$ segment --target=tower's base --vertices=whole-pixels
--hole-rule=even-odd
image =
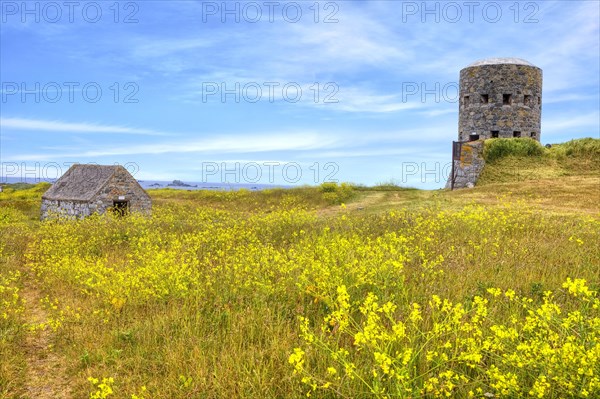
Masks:
[[[460,159],[453,160],[454,165],[453,172],[449,177],[445,188],[467,188],[474,187],[483,169],[485,162],[483,158],[483,140],[478,140],[476,141],[466,142],[462,143],[460,154]],[[454,180],[454,184],[452,184],[452,180]]]

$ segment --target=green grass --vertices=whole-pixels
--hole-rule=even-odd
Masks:
[[[398,191],[417,191],[418,189],[412,187],[408,187],[402,186],[394,182],[390,182],[386,183],[379,183],[373,186],[368,186],[353,184],[352,186],[355,191],[371,191],[375,192]]]
[[[587,138],[568,141],[570,142],[563,143],[551,146],[550,154],[556,156],[561,156],[574,157],[586,159],[598,159],[600,156],[600,139]]]
[[[543,155],[544,149],[539,142],[530,138],[499,138],[495,139],[490,139],[485,141],[483,155],[486,162],[491,163],[495,161],[509,156],[516,157],[531,157]]]
[[[539,181],[554,180],[564,177],[579,177],[584,178],[600,176],[600,139],[586,138],[553,145],[549,148],[544,148],[535,141],[530,139],[494,139],[486,141],[484,155],[486,165],[478,181],[477,186],[501,183],[516,183],[528,181]]]
[[[247,212],[272,210],[281,208],[302,207],[306,209],[317,209],[347,201],[354,197],[354,192],[349,184],[324,183],[320,186],[304,186],[293,188],[278,188],[255,191],[244,189],[232,191],[195,190],[159,189],[147,190],[156,204],[171,203],[190,206],[208,206],[221,209],[234,209]]]
[[[335,308],[337,286],[346,285],[354,309],[373,291],[382,301],[393,300],[403,309],[412,302],[422,303],[424,310],[432,294],[468,306],[491,287],[511,289],[542,304],[543,291],[553,290],[566,310],[570,306],[561,287],[566,278],[585,278],[592,289],[600,289],[600,249],[596,244],[600,239],[598,140],[584,139],[553,146],[534,156],[518,146],[487,164],[481,184],[472,189],[451,191],[406,189],[387,183],[371,188],[339,184],[259,191],[212,191],[150,190],[155,215],[150,219],[97,217],[77,222],[39,222],[40,198],[49,185],[6,187],[0,198],[0,276],[17,276],[10,280],[0,278],[0,305],[13,298],[14,289],[35,286],[56,305],[44,305],[49,317],[60,325],[50,332],[53,351],[61,360],[61,376],[74,397],[88,397],[92,389],[87,377],[114,377],[112,398],[130,398],[147,386],[145,398],[304,397],[307,389],[294,374],[287,357],[301,342],[297,316],[307,317],[315,330]],[[32,317],[25,310],[0,321],[0,398],[24,398],[31,379],[31,335],[26,328]],[[316,349],[308,355],[315,373],[327,369],[329,357]],[[510,323],[509,310],[490,305],[490,323]],[[363,351],[352,351],[356,359],[371,360]],[[336,392],[319,391],[319,397],[340,397]],[[514,371],[528,382],[527,368]],[[495,393],[485,380],[475,382]],[[400,261],[402,268],[395,270],[390,260]],[[373,397],[367,393],[352,395],[345,391],[346,396]],[[407,315],[400,311],[394,316],[405,321]],[[346,388],[358,389],[358,385],[349,381]],[[357,322],[362,322],[360,311],[354,313]],[[322,337],[335,339],[327,329]],[[428,363],[421,359],[418,367],[426,368]],[[352,349],[347,341],[335,342]],[[4,309],[18,309],[18,303]]]
[[[353,212],[336,205],[337,212],[320,218],[286,204],[296,203],[307,209],[308,188],[281,196],[279,191],[262,195],[274,205],[272,210],[254,207],[255,196],[231,192],[223,193],[226,208],[212,206],[200,201],[203,195],[181,192],[187,199],[180,204],[177,193],[162,192],[174,198],[160,198],[151,220],[94,218],[79,222],[35,223],[30,230],[13,230],[27,218],[13,209],[2,233],[10,236],[13,257],[0,259],[3,270],[21,270],[58,304],[47,312],[60,323],[52,341],[76,397],[87,397],[90,389],[87,377],[114,377],[115,398],[128,398],[146,385],[149,398],[196,397],[302,397],[306,391],[286,360],[299,341],[297,316],[303,315],[318,325],[333,307],[337,285],[346,284],[355,304],[372,290],[383,300],[425,303],[434,294],[465,305],[488,287],[512,288],[520,295],[531,295],[547,290],[557,291],[566,277],[584,278],[597,286],[598,219],[572,213],[566,216],[547,214],[522,198],[507,196],[496,204],[481,206],[453,199],[454,193],[439,192],[436,198],[386,210],[376,208],[371,212]],[[6,374],[22,385],[27,383],[8,362],[24,362],[19,337],[11,340],[12,349],[3,360]],[[381,266],[396,256],[403,261],[402,272]],[[310,359],[319,362],[314,370],[327,366],[327,357],[315,352]],[[494,323],[504,322],[502,308],[491,308]],[[382,205],[401,192],[364,193],[381,195]],[[146,296],[143,292],[163,287],[170,289]],[[14,324],[28,320],[26,314]],[[135,281],[120,277],[129,274]]]

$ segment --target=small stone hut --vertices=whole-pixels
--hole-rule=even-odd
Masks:
[[[75,164],[50,187],[42,197],[41,212],[41,220],[54,216],[73,218],[82,218],[95,213],[102,214],[108,210],[113,210],[122,214],[130,212],[136,212],[148,214],[151,212],[151,199],[134,177],[122,166],[116,165]]]

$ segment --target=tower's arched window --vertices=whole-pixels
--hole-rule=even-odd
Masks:
[[[503,105],[510,105],[512,100],[511,99],[511,94],[503,94]]]
[[[489,95],[487,94],[482,94],[481,97],[481,103],[486,104],[490,103],[489,102]]]

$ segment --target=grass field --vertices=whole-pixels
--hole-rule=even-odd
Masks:
[[[423,191],[389,186],[373,189],[331,184],[287,190],[225,192],[153,190],[153,217],[93,217],[79,221],[38,221],[41,195],[48,185],[6,187],[0,198],[0,398],[292,398],[308,396],[322,398],[491,398],[600,398],[600,140],[585,139],[526,154],[520,149],[494,148],[478,186],[472,189]]]

